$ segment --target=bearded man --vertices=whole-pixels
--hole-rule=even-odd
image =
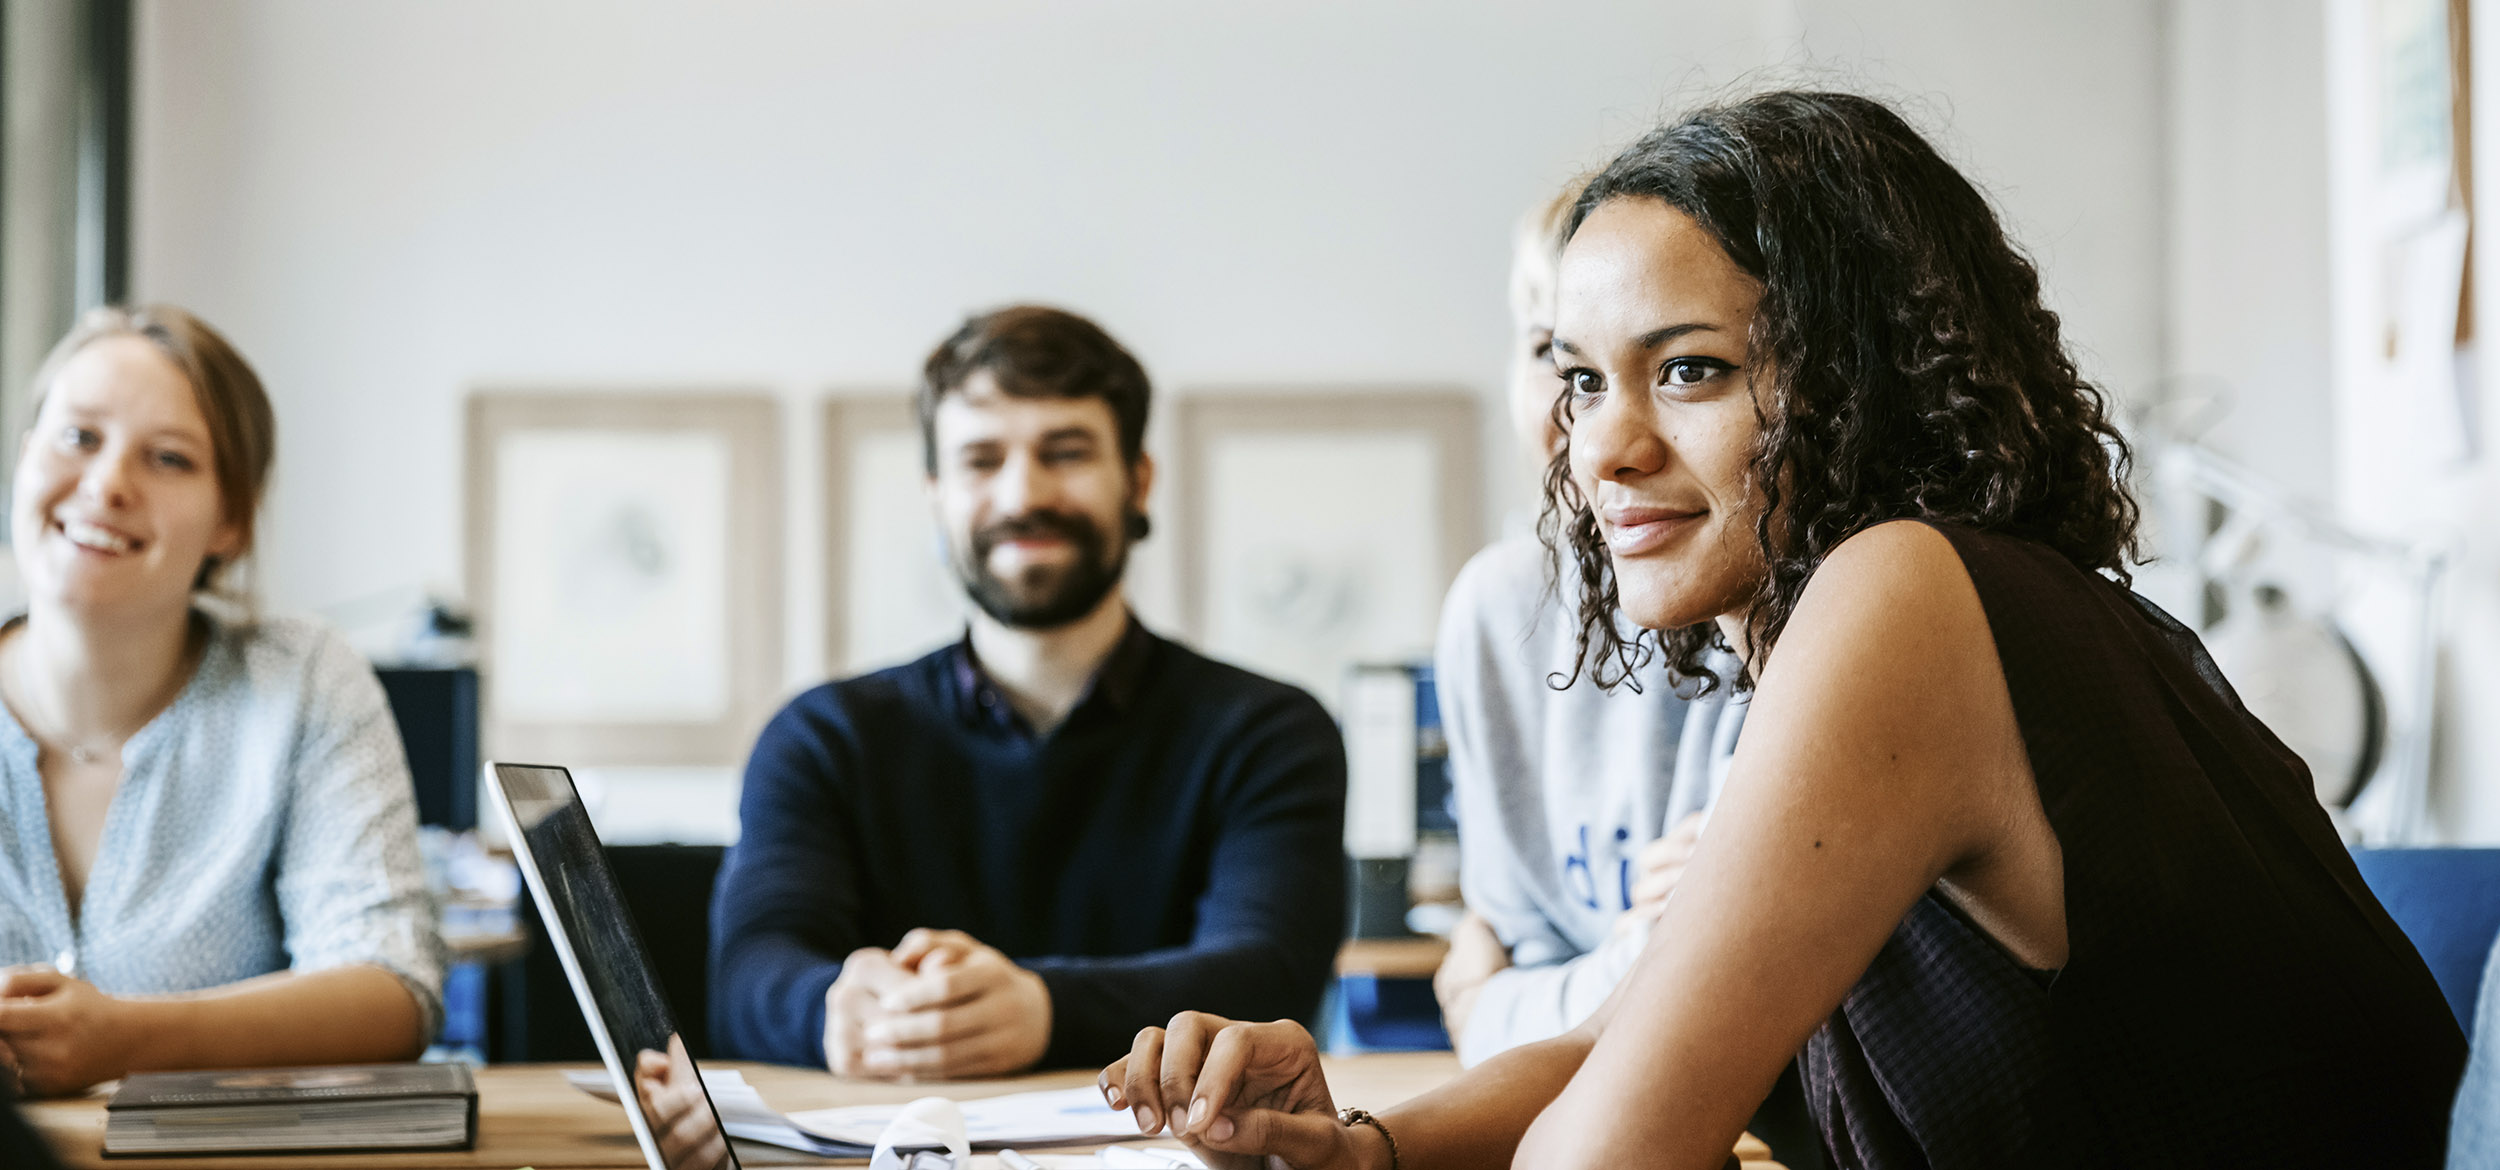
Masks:
[[[712,1037],[727,1056],[826,1066],[841,1076],[906,1079],[988,1077],[1040,1066],[1098,1065],[1126,1051],[1136,1031],[1189,1009],[1264,1020],[1313,1016],[1342,930],[1345,761],[1337,726],[1306,692],[1211,660],[1149,632],[1129,611],[1120,588],[1129,546],[1145,536],[1154,461],[1142,451],[1151,388],[1137,361],[1091,321],[1056,309],[1020,305],[971,318],[929,356],[917,397],[929,493],[950,560],[974,606],[965,638],[911,663],[820,686],[792,701],[763,732],[744,775],[740,836],[716,885],[711,983]]]

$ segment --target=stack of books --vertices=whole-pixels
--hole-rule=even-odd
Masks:
[[[108,1104],[104,1151],[107,1156],[276,1152],[333,1152],[470,1148],[476,1132],[477,1094],[469,1068],[458,1064],[392,1064],[377,1065],[136,1074],[126,1078]]]

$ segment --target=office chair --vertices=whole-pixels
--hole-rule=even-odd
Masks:
[[[2363,879],[2424,958],[2460,1025],[2470,1031],[2487,960],[2500,933],[2500,848],[2385,848],[2355,850],[2353,855]]]
[[[713,1056],[708,1041],[708,972],[710,901],[725,850],[722,846],[664,845],[606,846],[605,852],[688,1052],[698,1060]],[[517,995],[505,1004],[502,1029],[490,1057],[497,1061],[587,1061],[599,1057],[569,984],[530,902],[524,899],[522,914],[533,940]]]

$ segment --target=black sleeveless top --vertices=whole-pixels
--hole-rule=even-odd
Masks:
[[[1917,903],[1800,1057],[1809,1100],[1835,1167],[1910,1170],[2016,1167],[2439,1167],[2465,1041],[2423,961],[2372,896],[2315,798],[2307,768],[2240,704],[2191,632],[2146,601],[2035,542],[1939,524],[1959,553],[1987,614],[2043,806],[2063,852],[2069,963],[2056,973],[2028,971],[1933,891]]]

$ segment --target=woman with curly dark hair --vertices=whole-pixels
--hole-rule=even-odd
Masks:
[[[1752,713],[1720,803],[1640,965],[1576,1032],[1511,1052],[1394,1111],[1336,1115],[1309,1038],[1299,1027],[1180,1015],[1103,1074],[1106,1097],[1223,1167],[1383,1168],[1717,1166],[1784,1064],[1799,1061],[1833,1162],[1845,1167],[2436,1166],[2463,1039],[2421,960],[2359,880],[2294,757],[2238,703],[2187,630],[2124,588],[2138,518],[2101,393],[2078,376],[2030,263],[2008,242],[1985,198],[1891,109],[1847,94],[1781,92],[1699,111],[1627,148],[1583,193],[1561,263],[1555,340],[1567,444],[1549,479],[1548,534],[1576,559],[1584,638],[1605,684],[1659,649],[1689,686],[1753,686]],[[1701,653],[1716,641],[1746,663],[1739,678],[1707,677]],[[1616,613],[1656,635],[1618,639]]]

